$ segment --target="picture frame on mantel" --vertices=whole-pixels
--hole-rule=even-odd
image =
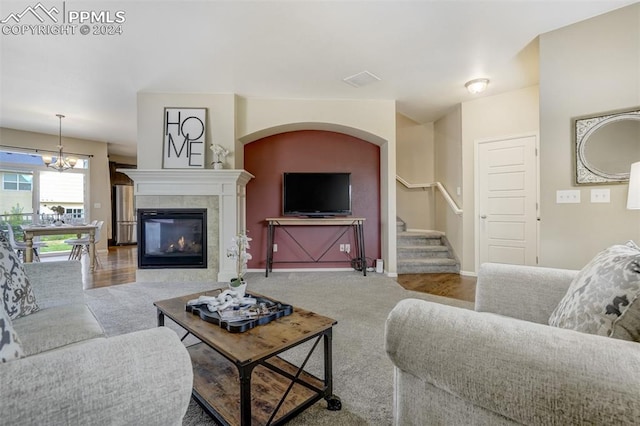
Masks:
[[[206,122],[207,108],[187,108],[183,107],[177,108],[169,107],[165,107],[163,121],[163,169],[180,169],[201,168],[205,168]]]

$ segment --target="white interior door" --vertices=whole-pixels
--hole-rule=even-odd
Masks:
[[[526,265],[536,265],[537,261],[538,228],[537,224],[538,188],[537,182],[536,136],[523,137],[491,141],[479,143],[477,148],[478,210],[478,256],[479,264],[490,262]]]

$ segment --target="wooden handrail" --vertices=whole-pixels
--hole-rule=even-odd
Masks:
[[[463,212],[463,210],[459,208],[444,186],[440,182],[426,183],[420,183],[416,184],[410,183],[405,180],[401,177],[397,175],[396,180],[406,187],[410,189],[421,188],[436,188],[439,190],[449,206],[456,215],[461,215]]]

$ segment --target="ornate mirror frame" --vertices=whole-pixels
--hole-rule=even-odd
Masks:
[[[623,121],[631,120],[640,122],[640,107],[634,109],[596,115],[579,117],[573,119],[573,129],[575,145],[575,158],[576,184],[581,185],[624,183],[628,182],[629,178],[629,172],[619,172],[603,170],[595,166],[594,163],[587,158],[587,147],[590,140],[597,131],[608,125]],[[633,162],[640,161],[640,157],[631,159],[629,165]],[[638,145],[640,153],[640,138],[638,138]],[[615,154],[615,150],[610,151]]]

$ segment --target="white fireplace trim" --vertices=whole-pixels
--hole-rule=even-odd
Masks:
[[[219,203],[218,281],[226,282],[235,276],[235,261],[226,256],[226,249],[231,243],[231,238],[241,232],[246,231],[246,185],[253,175],[244,170],[230,169],[217,170],[209,169],[150,169],[146,170],[134,169],[118,169],[117,171],[127,174],[134,182],[134,195],[139,196],[189,196],[219,196]]]

